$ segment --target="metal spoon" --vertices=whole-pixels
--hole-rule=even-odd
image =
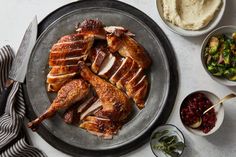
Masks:
[[[191,125],[189,126],[192,128],[197,128],[201,125],[202,121],[202,118],[201,117],[213,108],[218,105],[224,102],[225,101],[236,97],[236,95],[232,93],[230,94],[225,96],[225,97],[221,99],[216,103],[204,111],[202,115],[200,116],[198,121]]]

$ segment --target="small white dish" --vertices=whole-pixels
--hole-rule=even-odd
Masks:
[[[225,78],[219,77],[217,77],[213,75],[207,70],[207,66],[206,65],[204,56],[205,50],[205,48],[209,40],[212,36],[220,35],[221,34],[225,34],[227,36],[231,37],[233,32],[236,32],[236,26],[228,25],[230,26],[223,26],[218,28],[214,30],[210,33],[209,34],[204,40],[201,47],[201,61],[204,68],[207,73],[209,74],[211,78],[221,84],[228,86],[236,86],[236,81],[231,81]]]
[[[224,13],[226,4],[226,0],[222,0],[222,5],[216,16],[212,20],[207,26],[199,30],[194,31],[190,30],[186,30],[179,27],[171,23],[164,19],[163,15],[163,11],[162,7],[161,0],[156,0],[156,4],[159,15],[163,22],[167,27],[169,29],[175,33],[176,33],[183,36],[200,36],[209,32],[215,28],[220,21]]]
[[[212,134],[218,130],[223,122],[224,116],[224,111],[223,104],[219,104],[221,105],[218,105],[214,107],[216,114],[216,118],[217,118],[214,128],[211,129],[208,133],[204,133],[204,132],[198,129],[194,129],[190,127],[185,125],[182,120],[180,116],[180,118],[182,123],[187,130],[192,133],[196,135],[203,136],[207,136]],[[191,93],[185,97],[185,98],[182,102],[180,109],[181,109],[182,106],[185,99],[189,96],[196,93],[202,93],[208,97],[214,105],[216,103],[220,100],[220,98],[211,92],[207,91],[205,91],[199,90],[201,91],[196,91]]]

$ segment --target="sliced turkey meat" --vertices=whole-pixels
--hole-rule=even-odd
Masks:
[[[58,40],[58,43],[68,42],[75,41],[82,41],[90,38],[90,36],[85,36],[84,34],[76,33],[74,34],[72,34],[66,35],[62,37]]]
[[[55,66],[60,66],[71,65],[75,65],[79,62],[77,61],[86,60],[87,56],[88,55],[84,55],[82,56],[69,58],[61,59],[55,59],[57,60],[50,59],[49,61],[49,65],[50,67]]]
[[[89,116],[87,117],[86,117],[84,122],[80,125],[80,127],[97,136],[102,137],[106,139],[112,139],[112,137],[115,133],[116,135],[118,131],[121,127],[122,126],[113,122],[109,119],[106,119],[98,117],[93,116]]]
[[[145,99],[146,99],[148,92],[147,94],[148,88],[148,80],[146,75],[144,75],[140,80],[139,82],[135,84],[134,82],[137,82],[138,79],[136,80],[132,83],[132,82],[126,86],[126,92],[129,97],[133,99],[138,108],[140,109],[144,108]],[[136,78],[138,78],[137,76]]]
[[[103,47],[98,47],[100,48],[95,48],[96,54],[96,55],[93,62],[92,61],[91,69],[94,73],[98,73],[98,72],[100,69],[104,60],[108,54],[110,52],[107,52],[107,49]]]
[[[92,92],[88,92],[90,93],[82,100],[69,107],[65,112],[64,115],[64,121],[69,124],[73,124],[78,125],[80,121],[80,114],[85,111],[95,102],[97,98],[95,96],[94,97]]]
[[[50,71],[49,74],[50,75],[58,76],[59,75],[63,75],[71,73],[78,72],[79,68],[78,65],[67,65],[63,66],[53,66]]]
[[[50,51],[49,60],[49,66],[72,65],[76,65],[79,60],[85,60],[87,57],[88,53],[92,46],[94,41],[94,38],[90,36],[80,35],[70,34],[72,35],[67,35],[66,37],[62,37],[59,41],[59,42],[53,45]]]
[[[75,72],[73,73],[63,75],[59,75],[57,76],[49,74],[47,76],[47,83],[50,84],[57,84],[59,82],[64,82],[64,80],[67,80],[73,78],[75,76],[76,76],[77,73]]]
[[[144,107],[145,102],[148,92],[148,82],[145,82],[139,90],[135,92],[133,96],[132,97],[135,103],[139,109],[141,109],[145,107],[145,105]]]
[[[112,84],[116,84],[116,82],[118,82],[121,78],[123,76],[128,72],[132,65],[132,59],[131,59],[128,57],[124,59],[121,65],[118,69],[112,76],[109,80]]]
[[[138,83],[142,78],[144,76],[144,72],[143,69],[140,68],[138,71],[130,81],[128,82],[127,83],[125,86],[126,91],[129,91],[133,89],[129,89],[135,86],[137,83],[138,85]]]
[[[100,69],[98,75],[105,79],[109,79],[118,69],[121,65],[122,63],[122,59],[119,57],[114,56],[111,54],[109,54],[105,59],[102,64]]]
[[[73,50],[57,51],[51,51],[49,56],[49,60],[52,59],[54,60],[59,59],[63,59],[67,58],[76,57],[80,56],[87,55],[87,53],[86,49],[75,49]]]
[[[92,96],[90,97],[85,101],[81,104],[79,106],[77,110],[77,112],[80,118],[81,113],[82,114],[87,110],[96,102],[98,98],[96,96]],[[87,114],[83,115],[83,116],[87,116],[85,115]]]
[[[141,88],[146,84],[148,84],[148,80],[146,75],[144,75],[140,80],[138,83],[133,86],[130,86],[130,83],[127,87],[127,91],[126,92],[128,96],[132,97],[136,91],[137,91]]]
[[[104,28],[106,32],[111,34],[118,30],[123,31],[123,33],[129,36],[133,37],[136,35],[134,34],[127,29],[123,28],[125,27],[119,26],[106,26],[108,27],[104,27]]]
[[[119,89],[123,89],[124,91],[124,86],[134,77],[137,72],[138,72],[139,68],[138,64],[134,61],[133,61],[132,65],[128,72],[124,75],[123,76],[116,84],[116,85]]]
[[[82,120],[87,116],[92,115],[94,111],[95,111],[102,108],[102,103],[100,99],[99,99],[93,103],[87,110],[82,113],[81,112],[80,119],[81,120]]]
[[[57,43],[52,46],[51,51],[64,51],[78,49],[87,49],[87,47],[91,47],[93,43],[93,37],[88,37],[87,39],[79,41],[72,41]]]

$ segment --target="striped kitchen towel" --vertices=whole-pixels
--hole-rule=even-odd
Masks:
[[[38,149],[32,146],[27,142],[25,134],[24,125],[23,121],[25,116],[25,105],[23,97],[22,85],[18,82],[14,82],[13,86],[8,97],[6,104],[0,104],[6,106],[4,114],[0,118],[0,157],[46,157],[46,155]],[[14,54],[10,46],[5,46],[0,49],[0,95],[2,91],[5,83],[8,77],[9,69],[10,71],[11,64],[14,58]]]

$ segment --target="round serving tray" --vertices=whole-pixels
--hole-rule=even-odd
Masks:
[[[72,3],[62,7],[51,13],[39,24],[38,39],[31,56],[26,77],[26,82],[24,86],[25,99],[27,104],[27,115],[30,120],[35,118],[46,110],[51,103],[53,95],[47,92],[45,82],[48,69],[48,57],[51,46],[62,36],[74,32],[76,24],[88,18],[98,18],[106,25],[119,25],[123,26],[136,34],[135,39],[144,46],[151,57],[153,62],[149,71],[148,70],[150,86],[148,97],[146,101],[146,107],[140,111],[136,109],[130,121],[124,125],[117,135],[111,140],[106,140],[92,135],[80,128],[66,124],[63,121],[61,112],[49,120],[45,120],[37,131],[41,137],[45,139],[50,144],[56,148],[66,153],[76,156],[119,156],[128,152],[142,145],[148,140],[151,133],[156,126],[165,123],[171,112],[173,107],[178,89],[178,77],[177,64],[174,52],[169,41],[163,32],[156,23],[143,13],[135,8],[119,1],[101,0],[93,0],[87,1],[86,0]]]

